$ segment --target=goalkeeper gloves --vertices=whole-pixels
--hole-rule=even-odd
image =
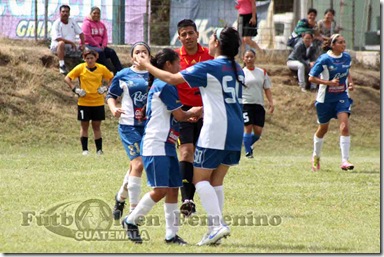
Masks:
[[[97,91],[99,94],[103,94],[108,91],[108,87],[106,86],[103,86],[99,87]]]
[[[80,88],[75,87],[71,90],[80,97],[84,97],[86,95],[86,91]]]

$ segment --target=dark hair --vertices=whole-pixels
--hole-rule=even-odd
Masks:
[[[177,60],[179,59],[179,55],[172,49],[168,48],[165,48],[161,50],[154,56],[156,57],[151,58],[151,64],[155,67],[163,70],[164,66],[166,63],[168,61],[172,63]],[[152,85],[154,80],[154,76],[151,74],[149,74],[148,84],[148,88],[150,88]]]
[[[248,53],[246,52],[248,52],[252,53],[256,58],[256,53],[253,49],[249,48],[251,49],[248,49],[244,52],[243,57]],[[243,63],[243,68],[247,66],[245,65],[247,64]],[[245,84],[244,86],[246,87]]]
[[[59,7],[60,13],[64,7],[65,8],[66,8],[70,10],[70,7],[67,5],[64,4]]]
[[[225,26],[224,28],[220,28],[216,30],[214,34],[215,38],[219,41],[220,45],[220,53],[225,56],[229,58],[231,61],[232,66],[233,70],[234,71],[236,76],[236,80],[242,85],[245,86],[244,84],[239,78],[237,70],[237,66],[235,61],[235,57],[238,53],[239,52],[239,48],[241,45],[241,40],[238,32],[235,28]]]
[[[95,6],[94,5],[91,9],[90,13],[91,13],[95,10],[99,10],[97,11],[101,12],[101,9],[99,7]]]
[[[197,29],[196,25],[194,21],[190,19],[184,19],[180,21],[179,21],[177,25],[177,30],[179,34],[180,29],[191,26],[192,27],[193,27],[196,32],[197,30]]]
[[[141,45],[143,45],[147,50],[149,55],[151,55],[151,51],[150,47],[146,42],[142,41],[137,41],[139,42],[135,42],[131,47],[130,54],[132,58],[133,56],[134,50],[136,46]]]
[[[96,58],[98,55],[97,51],[87,48],[85,48],[83,52],[83,58],[87,57],[86,56],[90,54],[95,56]]]
[[[331,12],[333,16],[334,14],[335,16],[335,10],[331,8],[329,8],[325,10],[324,15],[325,15],[329,12]]]
[[[314,36],[312,31],[305,31],[302,36],[302,38],[307,34],[309,34],[312,38],[313,40]]]
[[[317,10],[313,8],[309,8],[307,14],[307,15],[311,13],[314,13],[317,17]]]

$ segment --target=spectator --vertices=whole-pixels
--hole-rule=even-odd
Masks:
[[[194,204],[195,187],[192,181],[193,175],[193,165],[195,148],[203,123],[203,119],[200,119],[196,122],[184,121],[180,122],[180,135],[178,141],[179,145],[180,171],[183,178],[183,187],[181,187],[182,203],[180,210],[183,215],[188,216],[196,212],[195,202]],[[178,38],[182,44],[181,48],[174,50],[179,54],[181,70],[183,70],[199,62],[214,59],[209,53],[208,48],[202,46],[197,42],[199,35],[196,25],[191,19],[183,19],[178,24]],[[191,88],[187,83],[177,84],[177,88],[180,100],[183,105],[182,109],[186,111],[194,106],[202,106],[202,100],[200,92],[198,88]]]
[[[107,46],[108,40],[107,30],[106,27],[102,21],[100,21],[100,17],[101,11],[99,7],[92,7],[91,10],[90,15],[85,18],[82,26],[82,30],[84,34],[86,47],[91,49],[97,51],[99,55],[97,62],[107,67],[112,71],[116,73],[122,69],[122,66],[118,57],[115,51]],[[110,68],[106,58],[109,58],[113,64],[113,68]]]
[[[302,40],[295,45],[293,50],[288,57],[287,65],[289,69],[297,71],[298,83],[301,91],[306,92],[307,84],[307,75],[310,69],[313,65],[316,58],[316,48],[312,44],[313,39],[313,35],[309,32],[305,32]],[[316,89],[316,86],[314,84],[310,86],[312,90]]]
[[[309,74],[309,81],[320,85],[315,104],[317,113],[318,127],[313,139],[312,171],[318,171],[320,168],[320,157],[322,148],[324,141],[324,137],[328,130],[330,120],[334,118],[338,119],[339,123],[341,157],[341,164],[340,168],[343,170],[352,170],[355,166],[349,162],[350,144],[350,128],[349,117],[351,113],[351,107],[353,102],[348,93],[354,89],[354,85],[350,71],[351,65],[351,56],[345,51],[346,47],[346,43],[344,37],[339,34],[333,34],[330,39],[330,50],[319,57],[311,70]]]
[[[51,44],[50,48],[52,52],[58,56],[59,60],[59,73],[66,75],[68,72],[64,59],[65,56],[76,57],[80,57],[81,53],[84,49],[84,35],[81,29],[78,25],[73,19],[69,18],[70,14],[70,7],[67,5],[61,5],[59,9],[60,11],[60,17],[53,24],[51,30]],[[76,38],[76,35],[79,35],[81,42],[80,46],[78,47],[75,42]]]
[[[307,13],[307,18],[302,18],[304,19],[299,20],[294,30],[288,40],[288,41],[287,45],[293,48],[297,44],[304,34],[304,33],[308,32],[312,33],[316,38],[318,35],[316,19],[317,15],[317,10],[313,8],[310,8]]]
[[[96,153],[99,155],[103,154],[102,147],[102,143],[101,124],[102,120],[105,120],[104,97],[104,93],[108,90],[108,86],[102,86],[103,80],[109,84],[114,75],[104,66],[96,63],[98,53],[89,49],[85,49],[83,56],[85,62],[78,65],[68,73],[64,80],[71,89],[75,93],[79,96],[78,101],[78,113],[77,118],[80,122],[81,126],[80,131],[80,139],[83,151],[82,155],[89,155],[88,146],[88,129],[90,124],[90,120],[92,120],[92,126],[96,148]],[[75,87],[72,82],[73,80],[78,78],[80,81],[80,88]]]
[[[323,40],[329,40],[331,36],[332,35],[339,32],[340,28],[336,25],[336,21],[334,20],[335,12],[333,9],[329,8],[328,10],[327,8],[324,14],[324,18],[317,23],[318,28],[320,35],[321,36]]]
[[[244,52],[245,48],[245,45],[249,45],[252,48],[258,51],[263,52],[263,51],[260,47],[252,38],[258,35],[257,26],[257,17],[256,0],[237,0],[237,3],[235,7],[238,11],[238,30],[242,38],[241,52]]]
[[[245,52],[243,60],[245,66],[243,69],[245,76],[245,85],[243,85],[243,98],[242,96],[244,125],[244,133],[243,140],[247,158],[253,158],[253,149],[252,145],[260,138],[264,126],[265,118],[264,100],[263,91],[264,91],[269,103],[269,113],[273,114],[274,107],[271,90],[271,81],[266,71],[266,70],[256,67],[255,62],[256,53],[251,49]]]

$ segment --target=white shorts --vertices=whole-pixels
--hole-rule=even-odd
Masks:
[[[80,57],[82,56],[82,52],[77,48],[75,50],[73,49],[71,44],[65,44],[65,56],[70,57]],[[57,46],[59,45],[54,45],[53,47],[52,45],[50,49],[53,54],[57,54]]]

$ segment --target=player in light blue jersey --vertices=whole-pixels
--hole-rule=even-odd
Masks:
[[[238,32],[230,27],[218,28],[209,39],[209,54],[216,59],[198,63],[178,73],[174,74],[158,69],[150,64],[149,59],[142,57],[138,59],[138,65],[143,65],[153,75],[170,84],[175,85],[185,82],[191,87],[199,87],[204,105],[203,126],[196,147],[194,161],[194,174],[193,181],[204,208],[208,214],[209,224],[209,231],[197,245],[215,244],[220,240],[230,234],[230,229],[224,222],[222,216],[224,202],[223,181],[230,166],[238,164],[242,145],[243,133],[243,120],[241,99],[244,80],[244,73],[240,65],[236,63],[234,59],[238,52],[241,42]]]
[[[148,82],[149,73],[140,67],[134,65],[129,68],[125,68],[116,74],[109,89],[107,96],[107,103],[114,117],[119,118],[118,131],[123,145],[130,160],[130,164],[129,169],[115,198],[115,204],[113,214],[115,220],[119,220],[122,216],[125,203],[125,199],[129,196],[130,210],[132,211],[139,202],[141,190],[141,179],[143,167],[143,163],[140,154],[140,144],[144,132],[145,118],[145,105],[147,100]],[[150,47],[144,42],[136,42],[131,49],[131,57],[134,61],[140,54],[150,55]],[[121,98],[121,106],[117,106],[118,98]]]
[[[349,162],[350,145],[349,118],[352,102],[353,102],[349,95],[349,91],[353,90],[353,81],[350,73],[351,63],[351,58],[349,54],[345,52],[346,44],[344,37],[339,34],[333,34],[329,42],[330,50],[319,57],[311,70],[309,74],[309,81],[320,85],[317,96],[315,105],[316,107],[319,126],[314,136],[314,150],[312,160],[312,170],[316,171],[320,169],[320,155],[323,144],[323,139],[328,130],[330,119],[335,118],[339,119],[340,139],[340,144],[342,161],[341,166],[341,170],[352,170],[355,166]]]
[[[166,225],[165,243],[172,244],[186,245],[185,241],[177,235],[179,228],[178,191],[182,185],[182,178],[179,169],[179,164],[175,145],[178,139],[179,133],[179,125],[178,121],[186,121],[193,117],[194,123],[201,117],[202,111],[202,107],[193,107],[186,111],[181,110],[182,105],[179,99],[176,87],[172,86],[161,80],[155,79],[151,76],[149,82],[151,88],[148,94],[146,115],[147,121],[144,134],[141,145],[141,154],[146,172],[149,186],[153,188],[151,191],[144,195],[134,210],[123,221],[123,226],[127,231],[128,238],[132,241],[138,243],[142,242],[137,225],[139,219],[145,215],[153,208],[156,203],[165,198],[164,208]],[[151,62],[156,67],[172,73],[177,73],[180,69],[180,60],[178,55],[173,49],[165,48],[157,53]]]

